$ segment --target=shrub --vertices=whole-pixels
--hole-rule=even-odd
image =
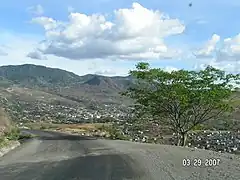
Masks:
[[[9,132],[5,133],[6,138],[9,140],[18,140],[20,136],[20,130],[18,128],[14,127],[12,127]]]

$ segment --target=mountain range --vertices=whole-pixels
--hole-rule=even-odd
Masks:
[[[16,65],[0,66],[0,76],[2,79],[4,78],[18,84],[25,85],[49,86],[54,86],[58,85],[63,86],[73,86],[81,84],[83,85],[104,86],[108,85],[108,88],[119,89],[123,88],[128,85],[131,81],[130,76],[125,77],[117,76],[113,77],[109,77],[91,74],[89,74],[82,76],[77,75],[71,72],[66,71],[61,69],[47,67],[38,65],[28,64],[22,65]]]
[[[119,92],[123,91],[133,84],[133,78],[129,76],[123,77],[120,76],[110,77],[92,74],[89,74],[81,76],[65,70],[55,68],[51,68],[43,66],[30,64],[25,64],[21,65],[16,65],[0,66],[0,86],[16,86],[24,88],[36,89],[50,93],[58,94],[60,96],[76,100],[86,99],[99,101],[103,101],[108,100],[117,102],[123,97],[120,97]]]

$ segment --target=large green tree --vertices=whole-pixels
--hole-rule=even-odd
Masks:
[[[135,85],[122,94],[131,98],[136,101],[134,111],[141,119],[149,120],[152,119],[166,122],[172,130],[179,135],[178,145],[185,145],[186,138],[186,134],[197,126],[207,121],[217,118],[222,115],[227,111],[231,110],[231,106],[229,102],[229,99],[234,91],[234,84],[239,83],[239,75],[230,74],[210,66],[206,67],[204,70],[196,71],[179,70],[177,71],[167,72],[162,69],[154,68],[150,68],[149,64],[143,62],[136,65],[136,70],[130,71],[130,75],[136,80]]]

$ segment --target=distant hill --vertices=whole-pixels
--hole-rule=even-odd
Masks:
[[[15,83],[25,85],[38,85],[42,86],[55,85],[63,85],[63,86],[71,84],[80,82],[81,78],[77,75],[71,72],[70,72],[63,70],[54,68],[50,68],[43,66],[29,64],[26,64],[22,65],[17,65],[1,66],[0,69],[0,77],[7,79]]]
[[[43,66],[30,64],[25,64],[23,65],[18,65],[0,66],[0,86],[4,86],[15,85],[22,87],[32,88],[36,88],[45,91],[56,94],[73,99],[82,99],[84,98],[97,100],[110,99],[115,99],[115,97],[118,102],[119,92],[124,90],[130,86],[131,86],[133,82],[131,77],[127,76],[128,77],[115,76],[117,77],[109,77],[91,74],[80,76],[70,72],[60,69],[55,68],[51,68]]]
[[[104,86],[108,85],[111,89],[111,86],[115,87],[116,86],[124,87],[130,83],[131,79],[129,77],[108,77],[97,75],[89,74],[82,76],[77,75],[71,72],[66,71],[61,69],[47,67],[38,65],[28,64],[18,65],[0,66],[0,80],[2,79],[10,81],[17,84],[27,85],[52,86],[56,85],[65,86],[76,86],[76,84],[84,84],[96,86]]]

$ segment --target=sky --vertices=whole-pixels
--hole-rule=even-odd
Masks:
[[[125,0],[118,1],[110,0],[90,0],[86,1],[80,0],[25,0],[18,3],[13,0],[9,0],[0,3],[0,65],[34,64],[63,69],[73,72],[79,75],[90,74],[96,74],[109,76],[128,75],[129,70],[134,69],[138,62],[149,62],[151,67],[162,68],[168,71],[181,69],[196,70],[202,69],[208,65],[233,73],[240,73],[240,4],[240,0],[213,0],[209,1],[203,0],[166,0],[143,0],[139,1]]]

